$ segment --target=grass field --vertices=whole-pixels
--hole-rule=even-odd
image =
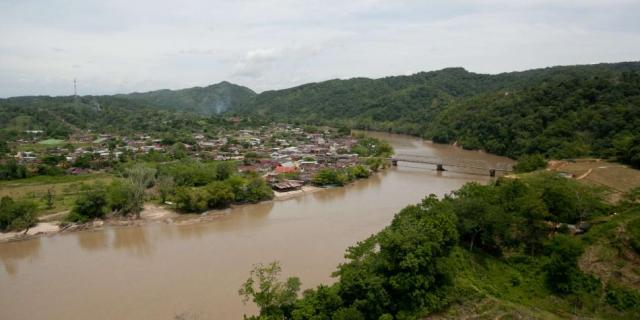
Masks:
[[[614,202],[624,193],[636,187],[640,187],[640,171],[621,164],[593,159],[585,159],[574,162],[569,162],[563,161],[554,163],[550,166],[551,170],[562,172],[566,172],[572,174],[581,181],[594,185],[602,186],[609,189],[612,193]]]
[[[53,146],[65,143],[65,140],[55,139],[46,139],[48,140],[43,140],[37,143],[44,145]]]
[[[109,183],[114,177],[107,174],[91,174],[87,175],[71,176],[72,175],[55,176],[38,176],[30,178],[17,180],[5,181],[0,182],[0,197],[9,196],[15,199],[30,199],[36,201],[42,210],[40,212],[41,215],[55,213],[68,210],[70,208],[78,194],[82,191],[83,186],[92,185],[96,183]],[[52,208],[47,208],[44,198],[49,190],[54,194],[54,204]]]

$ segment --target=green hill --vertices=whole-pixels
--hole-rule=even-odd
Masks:
[[[36,97],[20,97],[4,99],[0,99],[0,139],[10,141],[22,137],[33,137],[27,130],[43,130],[41,137],[60,138],[66,138],[71,134],[80,130],[91,130],[97,133],[107,133],[160,132],[178,136],[185,131],[191,132],[195,128],[204,129],[209,125],[215,126],[220,124],[221,119],[214,117],[205,117],[187,112],[180,112],[164,110],[149,106],[142,102],[111,96],[57,97],[38,96]]]
[[[640,166],[640,84],[640,62],[625,62],[623,63],[556,67],[492,75],[471,73],[461,68],[452,68],[406,76],[389,77],[378,79],[357,78],[346,80],[334,80],[308,84],[289,89],[264,92],[254,97],[247,103],[231,108],[230,113],[257,116],[264,119],[312,124],[321,124],[410,134],[445,143],[457,142],[465,148],[475,149],[480,148],[493,153],[515,157],[525,154],[541,153],[551,157],[568,158],[586,156],[607,157]]]
[[[141,93],[136,93],[117,95],[117,97],[134,100],[152,107],[169,110],[184,111],[188,111],[206,115],[222,113],[236,104],[244,104],[256,94],[251,89],[224,81],[222,82],[205,87],[198,87],[176,90],[160,90]]]

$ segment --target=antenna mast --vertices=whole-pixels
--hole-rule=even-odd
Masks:
[[[75,77],[74,79],[74,96],[78,97],[77,96],[77,85]]]

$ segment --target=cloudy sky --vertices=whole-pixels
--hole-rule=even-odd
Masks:
[[[180,1],[92,0],[59,1],[0,0],[0,97],[41,94],[68,95],[73,93],[73,79],[77,77],[79,94],[106,94],[208,85],[225,80],[244,85],[258,91],[289,87],[308,82],[360,76],[371,77],[405,74],[457,66],[476,72],[495,73],[557,65],[640,60],[640,1],[620,0],[597,1],[593,0],[483,0],[407,1],[345,0],[297,1],[273,0]]]

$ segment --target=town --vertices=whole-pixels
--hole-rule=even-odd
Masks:
[[[254,172],[262,175],[275,191],[288,191],[298,189],[304,185],[311,183],[318,172],[323,169],[342,169],[354,166],[362,162],[361,157],[373,155],[359,144],[356,136],[330,128],[319,129],[314,127],[312,131],[286,124],[274,124],[270,126],[236,130],[222,130],[215,135],[199,132],[192,134],[189,143],[162,139],[146,133],[141,133],[127,136],[114,134],[96,133],[88,131],[71,135],[67,141],[55,139],[37,140],[42,131],[35,130],[28,131],[34,138],[17,140],[15,159],[18,165],[25,166],[31,174],[54,172],[62,174],[79,175],[112,169],[115,164],[133,160],[163,162],[188,158],[201,161],[235,161],[239,172]],[[385,155],[390,155],[387,149]]]

